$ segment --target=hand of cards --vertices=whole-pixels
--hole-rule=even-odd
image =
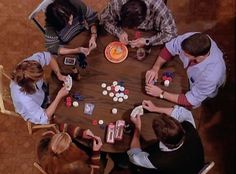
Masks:
[[[136,115],[140,115],[140,116],[144,114],[143,108],[141,104],[140,106],[135,107],[132,111],[130,115],[132,117],[136,117]]]
[[[66,86],[66,90],[70,91],[72,87],[72,78],[69,74],[66,79],[65,86]]]

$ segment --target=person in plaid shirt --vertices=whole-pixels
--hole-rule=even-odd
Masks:
[[[146,45],[161,45],[169,41],[177,35],[177,31],[176,27],[175,22],[169,10],[166,6],[163,0],[109,0],[107,7],[103,11],[100,16],[100,21],[102,25],[104,25],[105,30],[111,34],[117,36],[122,43],[126,44],[130,44],[133,48],[136,47],[138,48],[143,47]],[[149,31],[156,31],[156,34],[148,38],[140,37],[133,40],[129,41],[128,37],[129,37],[127,33],[122,29],[126,27],[134,29]]]

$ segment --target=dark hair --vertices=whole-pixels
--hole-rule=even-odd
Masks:
[[[121,18],[120,25],[123,27],[133,28],[139,26],[145,19],[147,11],[147,7],[145,3],[141,0],[130,0],[124,4],[121,9],[120,14]]]
[[[64,28],[67,24],[71,15],[73,15],[74,19],[78,14],[78,13],[75,7],[71,4],[69,0],[55,0],[53,3],[49,4],[47,8],[46,9],[46,14],[45,12],[46,20],[45,18],[46,24],[47,24],[53,25],[52,26],[55,30],[59,31]]]
[[[200,56],[206,55],[210,50],[211,46],[211,41],[209,37],[206,34],[202,33],[196,33],[187,38],[182,41],[181,46],[184,51],[189,54],[195,57]]]
[[[153,120],[153,122],[152,126],[155,133],[158,139],[169,148],[172,149],[177,147],[182,143],[183,143],[185,136],[185,132],[181,124],[175,119],[174,118],[163,114],[156,119]]]
[[[18,84],[21,88],[19,89],[23,92],[25,92],[28,94],[32,94],[36,92],[35,82],[43,78],[44,71],[40,63],[34,60],[26,60],[17,65],[17,66],[13,72],[12,73],[12,80]]]

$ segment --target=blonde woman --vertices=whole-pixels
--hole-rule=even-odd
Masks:
[[[39,143],[37,152],[38,154],[39,163],[48,174],[95,174],[99,173],[100,163],[100,149],[102,145],[101,137],[94,136],[92,132],[88,128],[87,130],[83,130],[78,127],[69,125],[68,128],[68,133],[64,132],[55,134],[54,132],[47,132],[43,137]],[[90,139],[93,143],[93,154],[91,158],[82,150],[75,145],[72,141],[71,136],[76,139]]]
[[[60,81],[65,81],[66,77],[61,74],[57,63],[54,59],[49,52],[38,52],[29,57],[18,64],[12,74],[12,80],[10,84],[11,95],[16,112],[20,114],[25,120],[37,124],[48,124],[53,115],[58,104],[62,98],[68,94],[68,92],[64,86],[59,91],[56,97],[52,102],[47,108],[43,108],[44,104],[45,106],[47,96],[45,95],[44,84],[43,80],[44,72],[43,67],[48,64],[55,73]]]

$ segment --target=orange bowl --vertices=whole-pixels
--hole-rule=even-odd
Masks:
[[[119,63],[123,61],[127,58],[128,54],[128,50],[126,46],[126,45],[123,44],[123,43],[115,41],[116,42],[110,42],[112,43],[108,44],[105,50],[105,56],[110,62],[115,63]]]

